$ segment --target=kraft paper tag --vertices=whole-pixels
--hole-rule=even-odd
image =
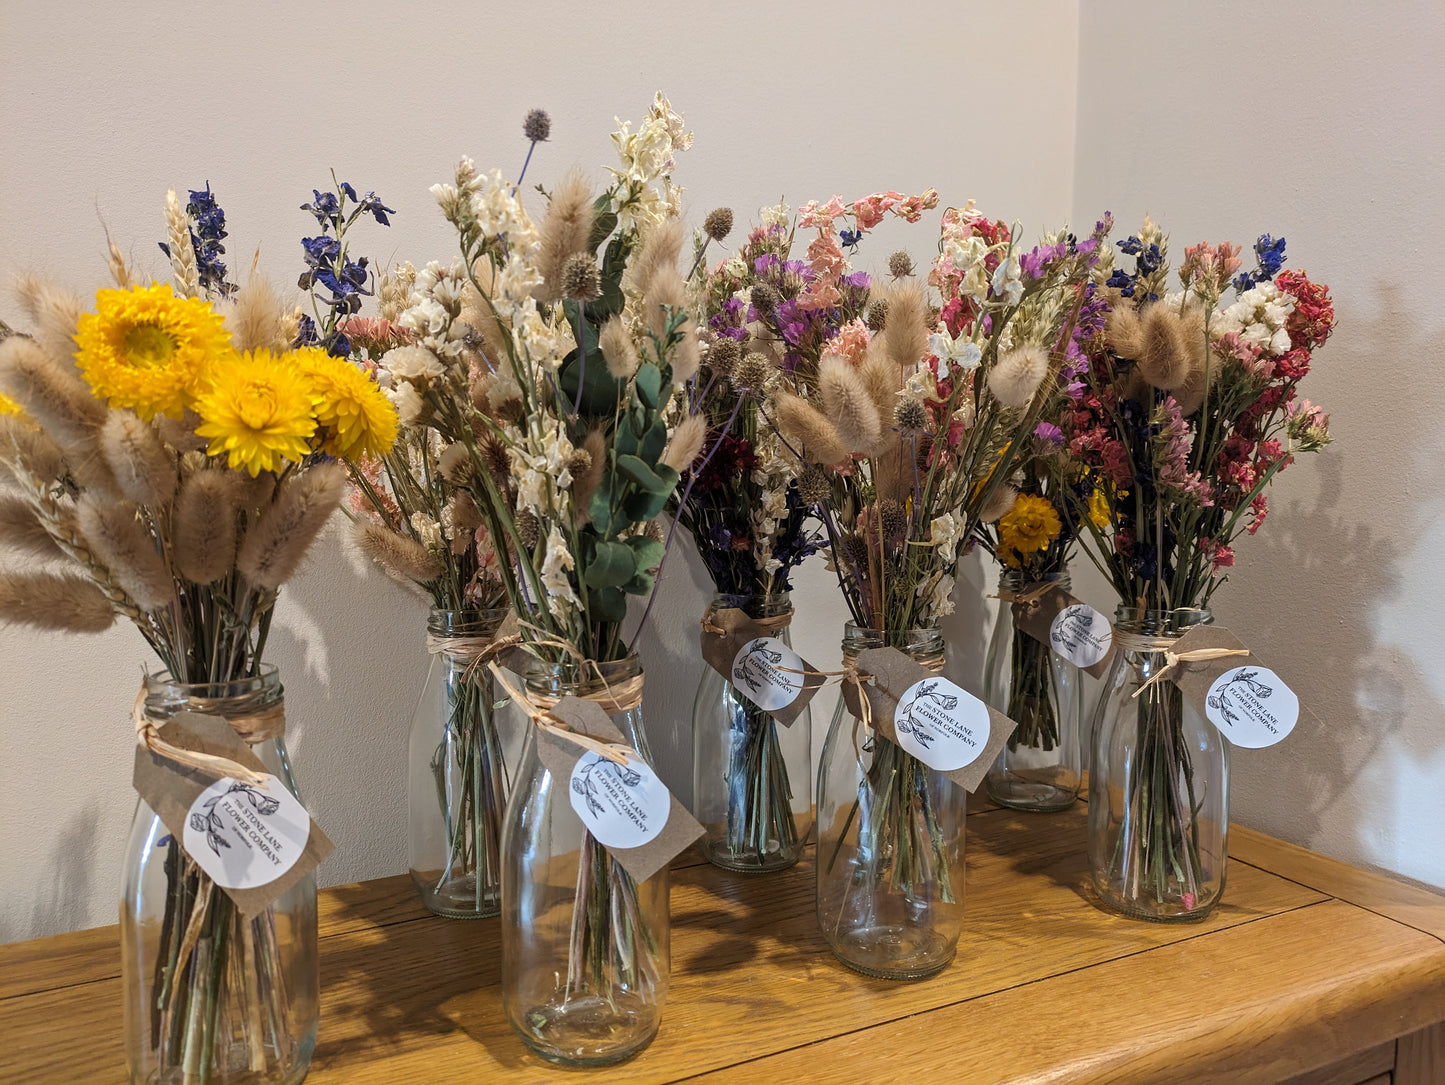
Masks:
[[[670,792],[638,752],[624,744],[622,735],[599,704],[568,695],[551,708],[549,715],[579,734],[605,743],[625,756],[627,764],[621,766],[563,733],[540,727],[537,736],[539,757],[560,785],[565,780],[571,807],[588,830],[638,883],[649,879],[703,834],[704,829]]]
[[[173,762],[143,746],[137,746],[132,784],[186,852],[231,899],[242,913],[254,916],[265,909],[311,871],[333,850],[333,845],[301,804],[263,764],[222,717],[184,711],[157,729],[161,738],[175,747],[228,759],[265,776],[260,784],[239,781]]]
[[[1104,615],[1083,603],[1060,587],[1056,587],[1028,603],[1011,603],[1015,626],[1069,661],[1097,678],[1104,678],[1114,657],[1112,627]]]
[[[732,684],[739,694],[773,716],[780,723],[791,726],[824,683],[825,678],[780,640],[740,609],[727,608],[709,612],[709,621],[726,632],[720,635],[703,628],[700,641],[701,653],[710,666]]]
[[[1281,741],[1293,730],[1303,709],[1296,694],[1263,662],[1252,648],[1247,656],[1232,656],[1209,660],[1182,660],[1167,676],[1199,712],[1207,718],[1232,744],[1247,748],[1263,748]],[[1247,647],[1222,626],[1196,626],[1175,641],[1170,650],[1176,654],[1209,648],[1240,649]]]
[[[869,703],[873,728],[881,735],[970,792],[976,789],[1016,726],[1015,722],[948,680],[941,677],[894,648],[875,648],[860,652],[854,664],[861,675],[871,676],[862,686]],[[854,715],[865,719],[859,699],[859,685],[848,679],[843,682],[843,698]]]
[[[519,643],[502,648],[496,655],[495,660],[499,666],[520,676],[525,676],[536,658],[523,644]],[[495,634],[494,641],[517,636],[519,632],[519,620],[515,611],[510,611]]]

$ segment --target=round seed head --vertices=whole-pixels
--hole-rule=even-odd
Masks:
[[[720,376],[729,376],[742,358],[741,347],[737,340],[730,337],[722,337],[712,344],[707,355],[707,364],[714,373]]]
[[[891,254],[888,261],[889,272],[895,279],[910,276],[914,273],[914,265],[910,256],[906,251],[898,250]]]
[[[526,114],[523,124],[523,130],[525,138],[534,143],[548,140],[550,132],[550,117],[546,111],[539,109],[533,109]]]
[[[922,401],[916,398],[908,397],[899,400],[894,409],[894,424],[898,430],[906,434],[916,435],[927,429],[928,423],[927,411]]]
[[[534,513],[526,508],[517,513],[515,522],[519,539],[522,545],[530,549],[535,547],[541,539],[540,522]]]
[[[704,220],[704,231],[711,240],[721,242],[728,236],[732,229],[734,218],[732,209],[724,207],[720,207],[711,211]]]
[[[810,464],[796,481],[796,491],[801,504],[811,507],[818,505],[829,499],[832,493],[831,481],[823,468],[815,464]]]
[[[750,290],[750,302],[760,315],[767,315],[772,313],[779,303],[779,296],[777,292],[769,283],[757,283]]]
[[[879,520],[884,538],[891,546],[901,542],[907,534],[908,526],[908,518],[899,502],[892,499],[884,499],[878,504]]]
[[[876,299],[871,302],[868,308],[865,321],[868,328],[875,334],[884,330],[889,307],[888,301],[884,299]]]
[[[752,352],[745,356],[734,368],[730,378],[734,388],[740,390],[760,390],[767,380],[771,367],[766,356],[758,352]]]
[[[590,253],[578,253],[569,258],[563,267],[561,281],[563,296],[579,301],[585,302],[593,300],[600,295],[600,281],[597,267]]]

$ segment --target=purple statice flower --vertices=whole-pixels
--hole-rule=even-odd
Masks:
[[[871,285],[871,278],[867,272],[861,271],[854,271],[844,276],[840,281],[840,286],[846,286],[854,289],[863,290],[869,289]]]
[[[755,273],[761,276],[765,276],[772,269],[778,267],[781,262],[780,257],[774,253],[767,253],[754,259],[754,269]]]
[[[1057,447],[1062,445],[1064,440],[1062,430],[1054,424],[1045,421],[1038,423],[1033,432],[1034,436]]]

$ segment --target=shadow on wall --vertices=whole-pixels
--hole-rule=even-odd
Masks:
[[[1397,288],[1384,287],[1369,315],[1339,312],[1340,331],[1322,352],[1305,387],[1332,409],[1337,444],[1294,468],[1317,473],[1314,503],[1286,505],[1242,548],[1243,574],[1216,596],[1216,612],[1266,655],[1290,667],[1291,681],[1318,716],[1275,748],[1240,752],[1233,762],[1239,818],[1290,840],[1445,885],[1445,859],[1427,845],[1445,812],[1439,721],[1445,706],[1438,570],[1445,564],[1445,481],[1437,470],[1445,455],[1445,429],[1426,430],[1445,410],[1440,385],[1423,386],[1410,375],[1445,369],[1445,347],[1405,311]],[[1395,429],[1382,432],[1379,412],[1404,399]],[[1373,405],[1377,413],[1372,420],[1352,414]]]

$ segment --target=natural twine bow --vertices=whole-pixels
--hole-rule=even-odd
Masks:
[[[551,733],[562,736],[590,751],[624,767],[628,762],[629,747],[603,742],[573,730],[551,714],[551,710],[562,699],[545,694],[524,692],[513,686],[496,662],[488,662],[488,666],[495,679],[507,692],[513,701],[536,726]],[[603,689],[579,696],[603,707],[612,706],[610,714],[622,713],[636,707],[641,701],[644,676],[639,674],[620,683],[610,685],[603,680]]]
[[[253,784],[263,783],[264,776],[226,757],[180,748],[162,739],[155,723],[145,713],[146,688],[142,686],[132,712],[138,741],[151,752],[172,761],[204,772]],[[235,717],[222,717],[247,743],[253,745],[268,738],[279,737],[284,731],[285,720],[283,707],[279,705],[260,713]]]
[[[1174,642],[1168,641],[1161,643],[1159,638],[1137,638],[1149,642],[1148,646],[1141,648],[1131,643],[1126,643],[1121,636],[1120,647],[1127,651],[1145,651],[1162,652],[1165,661],[1164,666],[1157,671],[1134,692],[1132,697],[1136,698],[1146,690],[1161,681],[1182,663],[1200,662],[1223,658],[1250,655],[1249,649],[1211,648],[1200,648],[1177,653],[1163,645]]]
[[[988,598],[994,598],[1030,609],[1038,606],[1041,600],[1058,586],[1057,581],[1044,581],[1027,585],[1018,592],[1001,588],[998,592],[989,594]]]
[[[427,649],[430,654],[442,654],[466,661],[462,676],[463,680],[469,680],[479,668],[486,666],[504,652],[523,643],[519,633],[496,637],[473,636],[451,637],[442,637],[429,633],[425,636]]]
[[[763,618],[748,618],[753,624],[762,630],[765,635],[772,635],[790,626],[793,615],[792,610],[781,614]],[[718,625],[711,619],[716,609],[710,605],[699,622],[705,632],[718,636],[726,636],[730,631]]]

